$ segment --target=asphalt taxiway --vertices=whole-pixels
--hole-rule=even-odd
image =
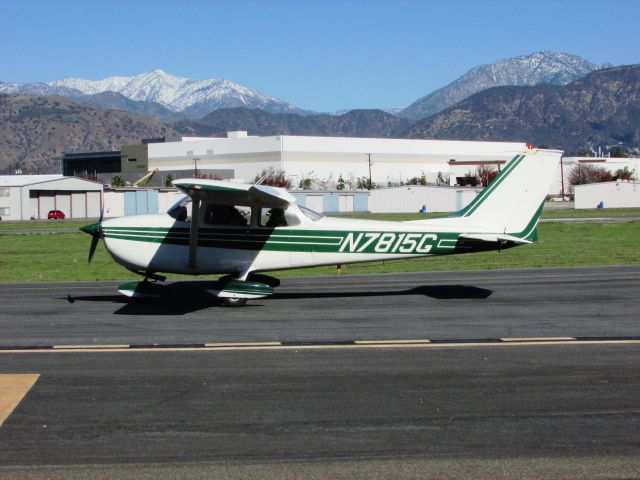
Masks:
[[[152,478],[156,477],[319,478],[431,478],[454,477],[495,478],[640,478],[640,267],[587,268],[408,274],[285,279],[273,298],[254,301],[239,309],[220,307],[193,282],[174,286],[165,300],[129,304],[114,291],[117,283],[0,285],[0,374],[40,374],[33,386],[0,428],[0,478]]]

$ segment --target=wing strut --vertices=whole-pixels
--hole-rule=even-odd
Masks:
[[[196,269],[198,231],[199,225],[199,213],[201,200],[199,195],[194,192],[192,199],[192,213],[190,234],[189,251],[188,267],[192,269]]]

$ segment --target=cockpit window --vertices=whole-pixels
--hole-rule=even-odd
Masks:
[[[223,205],[207,204],[204,220],[206,224],[236,226],[246,226],[250,224],[251,216],[251,208],[246,206]]]
[[[324,217],[323,215],[308,208],[300,205],[299,206],[300,209],[307,218],[313,221],[317,221],[323,218]]]
[[[179,221],[187,221],[191,211],[191,197],[187,196],[184,196],[173,205],[167,212],[169,215]]]

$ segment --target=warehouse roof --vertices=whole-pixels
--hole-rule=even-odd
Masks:
[[[64,175],[58,174],[50,174],[48,175],[8,175],[0,176],[0,187],[20,187],[38,183],[62,179]]]

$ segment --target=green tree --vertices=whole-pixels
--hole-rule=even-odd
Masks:
[[[439,171],[437,176],[436,183],[439,186],[447,185],[449,181],[445,181],[444,176],[443,178],[442,172]]]
[[[117,176],[112,177],[111,182],[111,186],[114,187],[124,187],[125,185],[123,178],[119,175],[115,175]]]
[[[357,189],[366,190],[374,189],[377,187],[375,183],[376,182],[370,182],[369,178],[367,177],[361,177],[357,179],[357,183],[356,187]]]
[[[615,147],[617,148],[612,149],[610,153],[610,157],[613,158],[627,158],[627,156],[624,150],[620,147]]]
[[[299,188],[301,188],[304,190],[311,190],[313,185],[313,179],[311,178],[304,178],[300,180],[299,184]]]
[[[168,174],[165,180],[165,187],[170,188],[168,187],[173,187],[173,178],[171,174]]]
[[[632,180],[634,176],[635,172],[635,169],[629,169],[627,165],[624,168],[616,170],[615,174],[614,175],[614,179],[625,180]]]

